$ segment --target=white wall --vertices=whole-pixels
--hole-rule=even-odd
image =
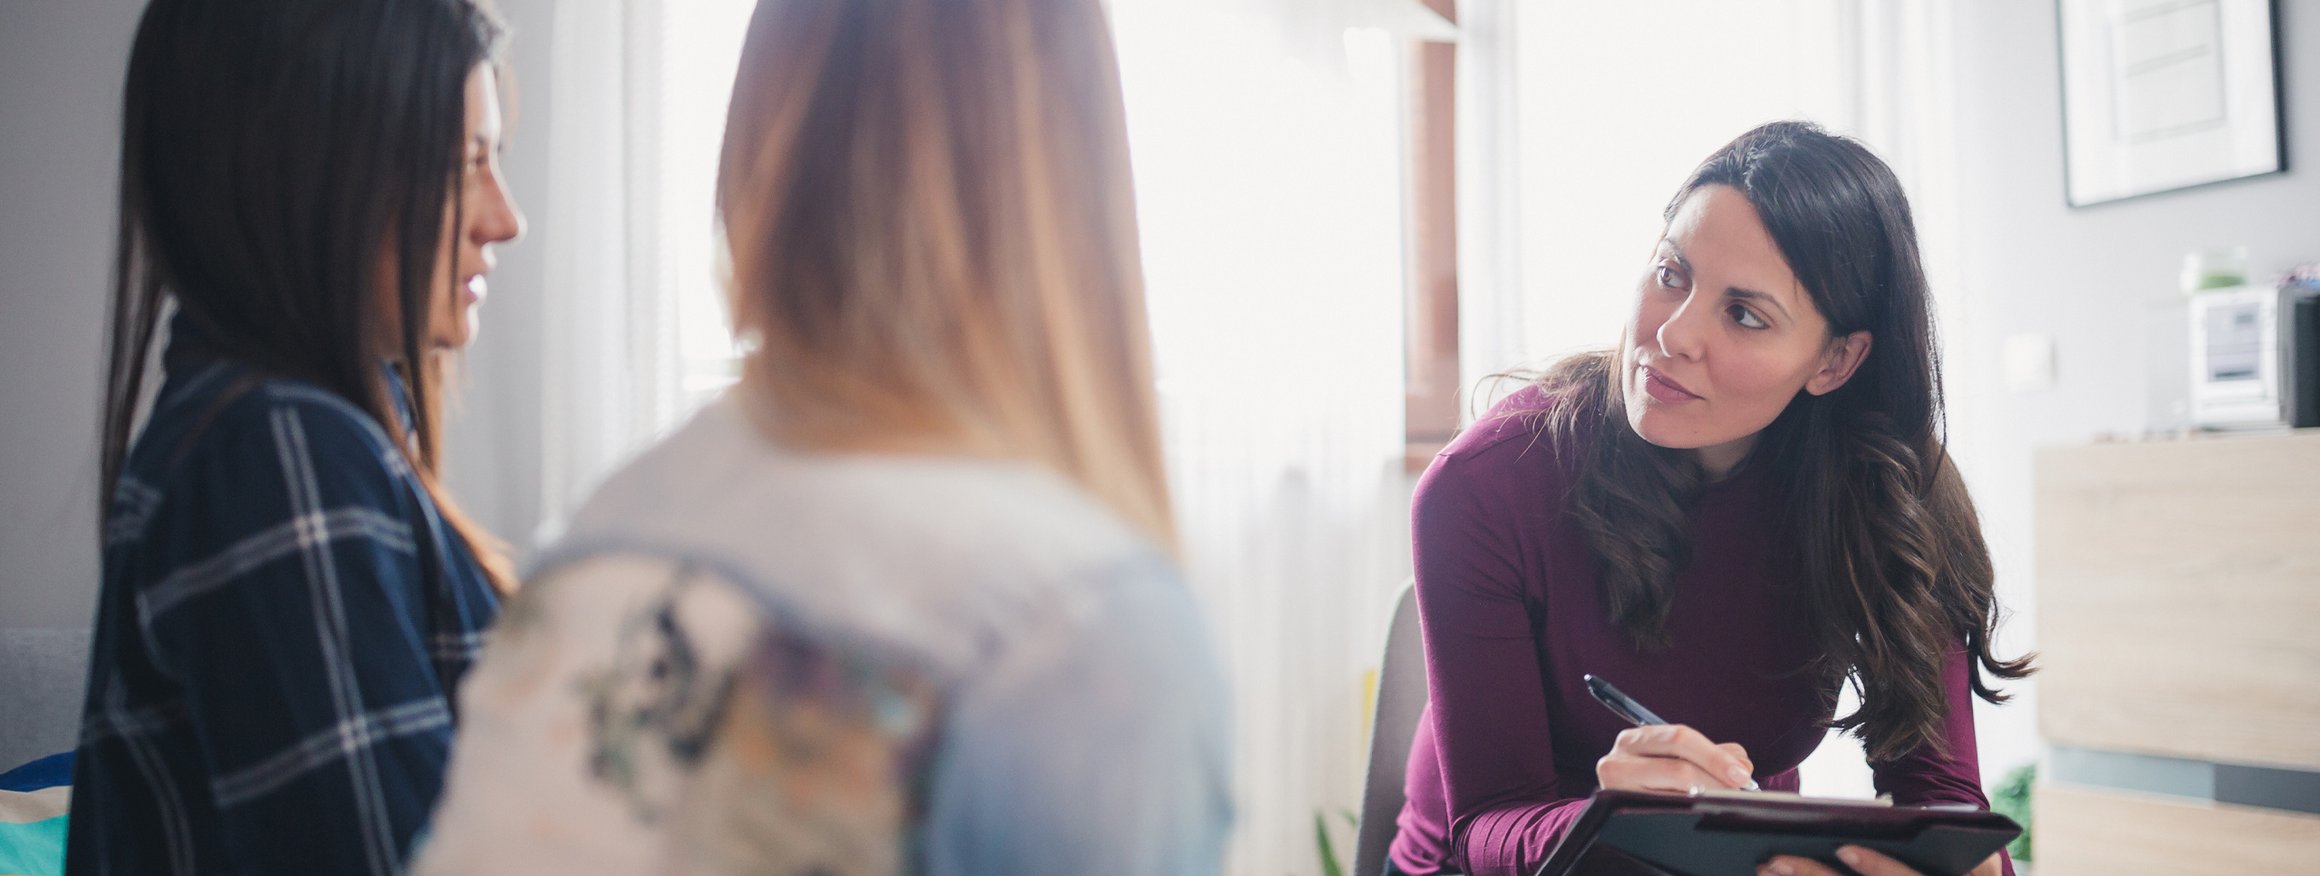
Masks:
[[[0,556],[0,769],[69,747],[74,739],[98,570],[96,543],[97,441],[116,187],[119,97],[140,0],[65,2],[0,0],[0,413]]]
[[[97,577],[95,517],[104,330],[115,213],[120,95],[130,40],[143,4],[137,0],[0,1],[0,352],[0,475],[0,628],[86,628],[92,619]]]
[[[2289,173],[2078,209],[2066,207],[2056,29],[2052,3],[1976,0],[1957,7],[1958,139],[1961,274],[1955,287],[1941,290],[1951,329],[1949,373],[1953,442],[1982,512],[1999,568],[2001,596],[2017,613],[2002,642],[2010,651],[2035,646],[2031,452],[2035,447],[2088,441],[2106,433],[2133,435],[2174,424],[2173,405],[2187,389],[2185,306],[2176,281],[2184,253],[2227,245],[2248,245],[2255,277],[2269,277],[2293,263],[2320,259],[2320,177],[2311,168],[2320,125],[2320,3],[2279,2]],[[2059,368],[2051,389],[2009,393],[2000,367],[2006,337],[2038,333],[2054,337]],[[1981,713],[1985,761],[2034,757],[2034,701]]]

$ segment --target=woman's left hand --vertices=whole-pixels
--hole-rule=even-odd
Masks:
[[[1838,853],[1840,859],[1861,876],[1926,876],[1918,871],[1887,856],[1859,846],[1843,846]],[[1794,856],[1776,856],[1757,868],[1759,876],[1844,876],[1837,871],[1813,859]],[[1999,876],[2004,872],[2000,856],[1995,853],[1965,876]]]

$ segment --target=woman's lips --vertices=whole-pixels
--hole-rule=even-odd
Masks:
[[[1645,390],[1652,398],[1663,403],[1677,403],[1698,400],[1702,398],[1651,368],[1646,366],[1641,368]]]
[[[468,279],[465,285],[466,297],[466,303],[472,305],[480,302],[488,293],[488,287],[484,276],[479,274]]]

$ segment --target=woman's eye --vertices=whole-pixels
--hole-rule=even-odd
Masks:
[[[1731,305],[1730,311],[1736,323],[1744,328],[1755,329],[1767,328],[1768,324],[1746,307],[1739,305]]]
[[[1673,268],[1664,264],[1654,266],[1654,275],[1656,282],[1663,287],[1672,288],[1681,288],[1682,278]]]

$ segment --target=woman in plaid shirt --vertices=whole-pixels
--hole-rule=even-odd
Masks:
[[[468,342],[494,244],[518,237],[523,221],[502,185],[496,158],[500,124],[493,61],[502,29],[470,0],[154,0],[132,47],[123,120],[121,230],[104,441],[103,581],[76,774],[67,861],[70,873],[393,873],[401,871],[439,790],[454,725],[450,695],[472,661],[510,578],[489,537],[457,512],[438,485],[442,355]],[[165,311],[169,312],[163,384],[143,410],[143,373]]]

